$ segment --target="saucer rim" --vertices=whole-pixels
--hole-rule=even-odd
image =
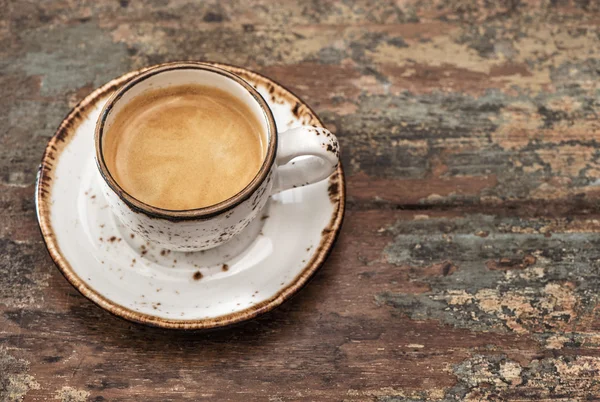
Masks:
[[[37,218],[44,243],[53,261],[67,281],[85,297],[103,309],[116,316],[137,323],[163,328],[189,330],[206,330],[232,326],[255,318],[274,309],[293,296],[305,286],[327,259],[338,237],[343,221],[345,211],[346,193],[344,174],[341,161],[336,171],[329,179],[328,193],[330,201],[337,205],[327,226],[322,230],[320,242],[312,258],[295,278],[268,299],[242,310],[212,318],[179,320],[165,318],[139,312],[123,306],[103,296],[78,276],[60,250],[51,221],[51,194],[54,169],[54,165],[78,129],[98,100],[145,71],[169,63],[165,63],[132,71],[114,79],[93,91],[82,100],[67,114],[46,146],[38,171],[36,181],[35,202]],[[307,118],[309,124],[324,127],[322,122],[314,111],[294,93],[279,83],[263,75],[241,67],[222,63],[204,62],[231,71],[245,80],[249,78],[266,86],[273,100],[281,97],[294,106],[293,113],[299,118]]]

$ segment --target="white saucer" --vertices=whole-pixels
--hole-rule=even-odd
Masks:
[[[331,248],[340,229],[344,212],[345,190],[342,167],[330,179],[316,184],[287,191],[272,197],[262,214],[263,219],[255,221],[244,233],[220,248],[196,253],[181,253],[158,249],[127,232],[112,215],[99,189],[99,175],[95,166],[93,138],[95,123],[102,107],[112,92],[141,70],[111,81],[85,98],[65,119],[47,146],[38,177],[36,201],[38,218],[47,247],[54,261],[64,275],[83,295],[110,312],[129,320],[168,328],[199,329],[220,327],[248,320],[279,305],[302,287],[323,263]],[[316,115],[296,96],[271,80],[250,71],[230,66],[218,65],[239,75],[255,86],[272,108],[279,131],[305,124],[322,126]]]

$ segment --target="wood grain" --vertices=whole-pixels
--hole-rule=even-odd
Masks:
[[[298,400],[405,401],[592,399],[600,397],[600,330],[598,290],[600,286],[600,122],[600,9],[594,1],[348,1],[272,2],[113,1],[0,1],[0,152],[0,400],[153,400],[294,401]],[[68,110],[87,93],[114,77],[146,65],[181,59],[208,60],[245,66],[274,78],[306,100],[340,139],[348,182],[348,209],[342,233],[332,255],[308,287],[278,310],[240,327],[211,333],[182,333],[138,326],[115,318],[84,299],[64,280],[47,255],[34,217],[33,183],[44,146]]]

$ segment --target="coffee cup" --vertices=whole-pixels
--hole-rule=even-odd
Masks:
[[[161,248],[184,252],[204,250],[219,246],[229,241],[257,218],[272,194],[324,180],[334,172],[339,162],[339,145],[335,136],[322,127],[302,126],[278,133],[272,111],[257,90],[237,75],[210,64],[195,62],[178,62],[152,67],[125,84],[111,96],[102,110],[96,125],[95,136],[96,163],[100,174],[103,192],[113,213],[130,232]],[[191,107],[197,122],[214,117],[210,131],[203,133],[199,142],[171,141],[172,126],[158,124],[154,120],[159,119],[162,105],[153,101],[161,96],[173,96],[193,103],[195,90],[208,102],[213,100],[225,108],[205,117],[200,114],[207,106]],[[239,121],[241,126],[260,132],[258,141],[245,141],[235,126],[220,127],[221,121]],[[178,146],[186,147],[183,158],[163,158],[161,152],[176,152]],[[120,142],[119,137],[139,130],[139,142]],[[162,113],[172,117],[177,124],[184,119],[169,109]],[[162,196],[157,197],[153,180],[158,182]],[[180,202],[187,199],[205,201],[198,204]],[[237,106],[230,118],[228,104]],[[189,158],[190,163],[200,164],[201,169],[185,164]],[[117,154],[123,154],[122,162],[115,163]],[[205,144],[215,144],[217,148],[205,149]],[[150,112],[146,114],[135,112],[143,109]],[[185,109],[172,109],[185,114]],[[178,165],[170,170],[169,163]],[[170,175],[163,175],[162,170],[168,171]]]

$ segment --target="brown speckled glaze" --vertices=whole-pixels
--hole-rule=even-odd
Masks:
[[[38,218],[45,243],[52,258],[67,280],[86,297],[101,307],[118,316],[132,321],[161,327],[179,329],[205,329],[221,327],[243,322],[275,308],[301,289],[324,262],[336,239],[341,227],[345,206],[345,193],[344,174],[340,163],[335,172],[329,179],[329,198],[334,207],[329,224],[322,232],[321,238],[301,272],[287,284],[282,283],[277,293],[265,300],[235,312],[214,318],[189,320],[164,318],[138,312],[118,304],[99,294],[93,287],[78,276],[60,250],[51,220],[51,199],[52,183],[55,173],[55,162],[64,150],[78,127],[98,101],[106,96],[132,78],[146,70],[142,69],[125,75],[108,83],[90,94],[73,109],[59,127],[55,135],[48,143],[38,174],[36,200]],[[323,127],[322,123],[311,109],[293,94],[280,85],[256,73],[237,67],[225,65],[216,65],[252,82],[258,82],[268,87],[273,103],[287,103],[293,105],[293,113],[303,124]],[[189,279],[202,284],[201,273]],[[224,219],[233,219],[231,211],[223,214]],[[254,200],[256,215],[262,209]],[[143,258],[147,250],[143,249],[140,254]],[[226,272],[228,268],[223,264],[222,270]],[[160,305],[155,303],[154,308],[158,309]],[[248,202],[252,203],[253,198],[249,197]]]
[[[129,230],[155,245],[168,249],[180,251],[195,251],[209,249],[225,243],[238,234],[254,219],[267,202],[272,186],[272,177],[276,169],[275,160],[278,138],[275,120],[266,102],[252,86],[235,74],[210,64],[194,62],[176,62],[153,67],[133,78],[115,92],[104,106],[97,123],[95,133],[96,158],[98,169],[103,180],[102,190],[112,211]],[[206,84],[215,85],[219,82],[237,93],[231,93],[242,102],[247,103],[263,122],[268,143],[265,159],[257,174],[244,189],[234,196],[215,205],[203,208],[181,211],[173,211],[155,207],[144,203],[124,191],[114,179],[106,166],[102,149],[102,140],[106,125],[119,109],[128,103],[127,98],[137,91],[143,92],[151,88],[171,86],[176,79],[183,79],[179,84]]]
[[[262,182],[252,196],[233,206],[231,210],[206,218],[187,219],[178,221],[174,221],[154,216],[135,209],[130,206],[119,197],[103,182],[104,195],[111,206],[113,212],[126,227],[134,234],[138,235],[158,246],[179,251],[195,251],[209,249],[224,243],[240,233],[250,222],[256,218],[268,200],[269,191],[272,186],[271,181],[267,179]],[[268,178],[274,173],[270,171]]]
[[[291,188],[310,184],[328,177],[337,166],[339,159],[339,146],[336,137],[323,127],[303,126],[279,133],[270,107],[256,89],[240,77],[228,71],[210,64],[197,62],[176,62],[153,67],[130,80],[113,94],[103,108],[97,123],[95,133],[96,160],[103,183],[103,192],[113,212],[129,230],[156,245],[178,251],[196,251],[209,249],[226,243],[248,226],[265,206],[271,194]],[[267,152],[261,167],[256,175],[244,189],[232,197],[209,207],[178,211],[168,210],[149,205],[135,198],[120,187],[107,168],[102,150],[102,138],[112,117],[134,97],[141,96],[149,89],[184,84],[219,85],[246,105],[264,125],[267,139]],[[304,155],[320,156],[324,163],[313,157],[301,162],[296,166],[285,166],[292,158]],[[299,106],[297,102],[294,113],[298,113]]]

